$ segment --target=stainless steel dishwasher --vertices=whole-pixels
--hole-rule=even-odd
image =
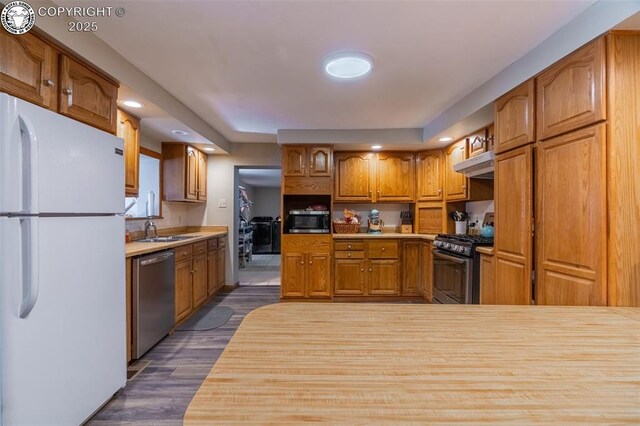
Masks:
[[[134,258],[133,265],[132,290],[132,349],[134,358],[139,358],[171,331],[175,324],[175,290],[174,286],[175,266],[174,250],[168,250]]]

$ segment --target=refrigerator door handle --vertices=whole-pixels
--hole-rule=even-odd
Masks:
[[[21,246],[22,268],[22,300],[19,307],[19,317],[23,319],[28,317],[35,305],[38,299],[39,287],[39,278],[38,273],[39,269],[38,254],[38,218],[20,218],[22,245]]]
[[[37,138],[33,126],[28,119],[21,115],[18,115],[22,148],[22,174],[21,178],[22,196],[22,212],[38,212],[37,190],[38,174],[38,161]]]

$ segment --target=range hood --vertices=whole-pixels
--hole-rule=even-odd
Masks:
[[[494,175],[494,163],[495,155],[494,151],[489,151],[473,157],[453,165],[454,170],[464,174],[468,177],[487,179],[493,179]]]

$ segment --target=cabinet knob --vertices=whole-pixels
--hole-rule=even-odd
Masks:
[[[463,190],[466,189],[466,185],[462,185],[462,187],[461,187]]]
[[[369,268],[368,271],[371,272],[372,272],[372,268]]]
[[[305,264],[303,260],[300,264],[303,265]]]
[[[62,89],[64,90],[62,91],[64,95],[71,96],[72,94],[72,89],[68,88],[64,88],[66,89]]]
[[[440,189],[442,188],[438,189],[438,195],[442,194],[442,189]]]
[[[382,247],[382,248],[383,253],[386,249],[385,247]]]
[[[49,87],[53,87],[55,85],[52,79],[46,79],[43,81],[43,85]]]
[[[350,257],[353,255],[350,253],[348,253],[347,256]]]
[[[311,265],[312,263],[312,261],[309,261],[308,264]]]
[[[361,268],[361,272],[364,272],[364,268]]]
[[[351,249],[353,247],[350,245],[348,245],[348,249]]]

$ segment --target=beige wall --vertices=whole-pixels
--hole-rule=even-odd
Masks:
[[[252,216],[270,216],[274,218],[280,215],[281,187],[274,188],[270,187],[255,187],[253,190],[253,199],[254,205],[252,209]]]
[[[236,166],[272,166],[281,167],[280,147],[274,143],[231,143],[230,155],[208,155],[208,178],[207,193],[208,201],[206,206],[198,206],[188,209],[188,225],[193,226],[201,226],[220,225],[229,227],[230,233],[227,256],[227,284],[238,282],[237,273],[236,232],[234,205],[238,203],[237,185]],[[225,199],[228,207],[224,208],[218,207],[219,199]]]

